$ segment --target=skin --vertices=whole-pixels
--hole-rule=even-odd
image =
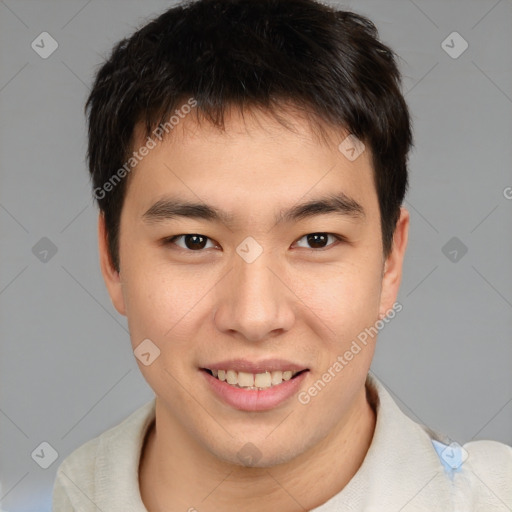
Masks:
[[[304,119],[290,110],[287,119],[295,124],[293,131],[277,123],[268,113],[257,111],[245,112],[243,118],[237,110],[229,112],[224,132],[190,114],[140,162],[130,178],[120,220],[120,273],[113,270],[108,253],[103,218],[99,216],[99,247],[102,272],[113,303],[119,313],[127,316],[133,349],[149,337],[162,353],[149,367],[137,362],[143,375],[156,394],[156,423],[148,434],[141,457],[139,480],[142,498],[148,510],[246,511],[277,510],[288,512],[312,510],[340,491],[357,472],[371,443],[376,415],[366,398],[365,381],[375,348],[375,337],[305,406],[294,396],[268,412],[239,411],[218,400],[198,373],[198,367],[236,357],[252,360],[280,357],[310,368],[300,391],[307,390],[347,350],[358,334],[384,316],[395,303],[401,278],[410,217],[403,207],[395,231],[392,253],[383,258],[378,201],[373,179],[369,147],[352,163],[337,148],[347,134],[329,127],[330,140],[321,140]],[[325,214],[291,223],[275,224],[274,215],[283,208],[339,190],[363,205],[366,214],[361,220],[334,214]],[[176,218],[157,223],[144,222],[142,217],[151,205],[169,193],[193,201],[204,201],[234,215],[231,226],[204,220]],[[236,247],[249,235],[263,247],[263,253],[250,265],[237,254]],[[173,245],[160,243],[167,237],[188,233],[205,235],[210,240],[204,249],[187,249],[183,238]],[[236,453],[249,441],[257,447],[262,455],[251,467],[243,466]],[[311,233],[332,233],[346,237],[344,243],[330,237],[323,248],[311,248],[304,236]],[[144,140],[138,128],[135,137],[142,146]]]

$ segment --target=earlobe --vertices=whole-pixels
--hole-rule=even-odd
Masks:
[[[103,213],[100,213],[98,220],[98,242],[100,265],[101,271],[109,294],[112,302],[117,311],[122,315],[126,315],[126,310],[120,274],[113,265],[109,249],[108,236]]]
[[[404,257],[407,245],[410,216],[408,211],[403,206],[400,210],[400,216],[397,222],[393,238],[392,250],[386,259],[384,266],[379,314],[380,319],[384,318],[395,302],[397,297],[401,281]]]

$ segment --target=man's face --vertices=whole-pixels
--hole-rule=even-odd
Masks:
[[[371,156],[368,148],[352,162],[337,147],[347,134],[332,132],[333,143],[319,142],[302,119],[292,116],[295,132],[277,123],[270,115],[260,112],[242,115],[234,111],[227,117],[225,133],[206,122],[197,125],[192,115],[182,119],[170,137],[149,152],[132,173],[121,215],[119,276],[106,268],[106,244],[100,245],[108,288],[117,311],[127,315],[133,350],[149,338],[147,362],[152,359],[155,345],[161,354],[147,366],[139,362],[140,369],[157,396],[163,425],[183,432],[207,454],[239,465],[249,442],[257,447],[252,464],[262,467],[292,460],[339,430],[364,402],[364,382],[372,359],[375,339],[369,339],[351,359],[338,364],[362,331],[371,326],[392,307],[399,284],[401,261],[387,260],[393,269],[385,279],[378,201],[372,175]],[[335,196],[343,198],[345,207],[333,213],[318,213],[311,207],[302,215],[285,214],[303,203],[328,200]],[[220,219],[178,215],[176,202],[205,203],[220,212]],[[256,385],[267,389],[243,389],[219,380],[223,370],[243,371],[226,376],[248,387],[255,373]],[[303,372],[290,379],[278,372],[293,370]],[[307,391],[319,381],[316,393]],[[331,380],[322,376],[331,368]]]

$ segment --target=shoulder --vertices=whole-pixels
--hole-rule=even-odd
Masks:
[[[512,470],[512,447],[503,443],[491,440],[480,440],[466,443],[463,448],[468,452],[468,462],[472,464],[476,469],[491,470],[497,466],[505,469]]]
[[[74,510],[76,506],[85,496],[93,500],[95,495],[95,463],[99,448],[102,441],[103,434],[81,445],[65,458],[58,468],[53,489],[53,512],[66,512]]]
[[[440,456],[443,461],[453,487],[455,502],[459,505],[463,503],[468,506],[477,507],[477,510],[494,511],[507,509],[512,511],[512,447],[499,442],[487,440],[469,442],[461,446],[456,443],[448,444]]]
[[[512,447],[502,443],[490,440],[482,440],[466,443],[463,447],[467,454],[466,467],[475,481],[476,486],[480,487],[484,493],[493,493],[500,499],[510,507],[512,507]]]
[[[138,409],[120,423],[78,447],[64,459],[57,470],[53,491],[53,512],[65,512],[73,510],[80,504],[93,501],[97,504],[103,495],[112,491],[112,486],[116,484],[114,480],[114,475],[133,470],[140,457],[140,448],[146,431],[154,416],[154,399]],[[87,507],[79,509],[86,511]]]
[[[391,481],[394,485],[393,496],[389,498],[390,507],[376,505],[375,510],[397,510],[414,495],[414,510],[436,511],[475,510],[488,512],[512,510],[512,447],[499,442],[488,440],[471,441],[462,446],[439,433],[413,420],[400,410],[391,396],[375,378],[369,380],[368,392],[377,409],[377,425],[369,452],[372,467],[365,472],[367,480],[366,484],[381,501]]]

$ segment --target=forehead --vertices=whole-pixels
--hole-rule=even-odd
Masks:
[[[231,204],[237,197],[244,210],[256,210],[271,203],[295,202],[324,193],[343,193],[361,204],[376,202],[371,153],[368,147],[355,159],[348,158],[346,138],[347,131],[324,124],[321,128],[296,112],[290,111],[279,114],[284,121],[279,123],[271,113],[259,110],[232,110],[227,111],[222,129],[198,117],[195,111],[178,119],[161,141],[153,137],[157,143],[138,164],[131,175],[127,193],[127,201],[139,204],[139,208],[150,207],[152,203],[171,193],[175,196],[180,194],[189,199],[209,199],[208,204]],[[148,141],[140,124],[135,131],[134,152]],[[376,205],[368,204],[367,209]]]

